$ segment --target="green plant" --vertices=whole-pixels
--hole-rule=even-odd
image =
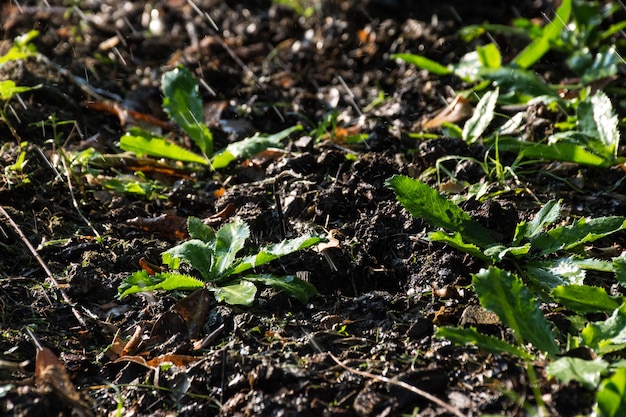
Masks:
[[[612,274],[621,286],[626,286],[626,254],[607,260],[600,260],[586,256],[581,246],[626,229],[626,218],[615,216],[586,219],[582,218],[569,225],[552,226],[560,216],[560,201],[553,200],[545,204],[530,222],[518,222],[512,242],[498,242],[489,231],[455,204],[444,198],[426,184],[404,176],[395,176],[387,180],[387,186],[395,192],[399,201],[413,216],[423,218],[430,226],[443,229],[429,233],[429,240],[444,242],[457,249],[483,260],[488,266],[472,276],[473,288],[481,305],[496,314],[504,324],[513,331],[514,344],[481,334],[474,328],[441,327],[435,334],[459,344],[473,344],[487,352],[513,355],[525,361],[532,386],[536,377],[531,363],[537,356],[525,348],[526,341],[551,359],[547,368],[548,374],[564,382],[573,379],[590,388],[597,389],[597,405],[602,415],[617,415],[611,399],[619,398],[626,389],[622,379],[626,363],[619,361],[612,364],[602,359],[588,361],[569,357],[557,358],[564,346],[568,349],[584,346],[592,350],[600,357],[626,348],[626,296],[609,296],[604,288],[584,284],[587,271]],[[539,301],[555,303],[572,312],[572,321],[578,324],[567,331],[566,339],[547,321],[540,308]],[[610,315],[605,321],[590,321],[587,313],[604,313]],[[536,390],[537,405],[541,408],[540,393]],[[561,346],[556,342],[559,338],[563,341]]]
[[[263,136],[258,133],[251,137],[230,144],[225,148],[214,153],[212,133],[203,122],[203,107],[197,81],[189,70],[182,66],[164,74],[161,81],[162,92],[164,96],[163,107],[170,116],[189,136],[200,150],[200,154],[191,151],[163,137],[136,128],[130,129],[128,133],[120,138],[120,147],[124,150],[133,152],[138,155],[147,155],[200,164],[209,165],[214,169],[224,168],[236,159],[249,157],[270,147],[282,147],[281,140],[297,130],[301,130],[302,126],[294,126],[272,135]]]
[[[460,94],[465,97],[490,88],[477,103],[473,116],[466,122],[462,130],[455,125],[447,124],[443,126],[446,135],[459,137],[471,144],[477,141],[493,146],[497,140],[500,152],[513,152],[530,159],[565,161],[587,165],[605,167],[623,163],[625,159],[617,156],[619,140],[618,119],[606,94],[599,90],[592,94],[590,84],[612,79],[617,73],[617,65],[622,61],[614,46],[601,43],[626,25],[624,21],[604,31],[600,29],[600,22],[618,9],[611,4],[601,8],[598,4],[572,0],[564,0],[552,20],[544,28],[529,22],[517,22],[532,39],[529,45],[505,65],[498,47],[492,43],[478,47],[461,58],[458,63],[444,66],[425,57],[408,53],[392,56],[425,69],[436,75],[455,75],[471,85],[471,89]],[[517,113],[508,123],[491,133],[486,130],[494,119],[496,104],[513,104],[542,102],[548,107],[565,113],[573,111],[568,122],[556,126],[564,129],[537,142],[524,138],[523,131],[519,129],[525,118],[525,112]],[[551,86],[529,69],[551,49],[567,54],[569,67],[580,77],[580,81],[568,87],[579,92],[566,99],[559,96],[558,89],[563,86]],[[469,40],[486,30],[520,34],[500,25],[472,26],[460,32]]]
[[[257,284],[267,285],[282,291],[304,303],[317,292],[312,285],[294,276],[277,277],[269,274],[242,274],[281,257],[309,247],[323,241],[321,237],[310,235],[303,236],[260,248],[255,254],[237,258],[238,252],[245,248],[250,232],[248,225],[240,219],[224,225],[216,232],[211,228],[203,224],[201,220],[191,217],[188,221],[188,230],[192,239],[170,249],[162,254],[163,263],[176,272],[161,272],[151,275],[141,269],[124,280],[119,289],[119,298],[138,292],[158,290],[187,290],[206,287],[215,293],[216,299],[230,304],[251,305],[255,297]],[[179,272],[180,264],[187,264],[198,273],[200,278]]]

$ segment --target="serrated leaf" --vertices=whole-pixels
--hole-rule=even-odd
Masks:
[[[282,140],[295,131],[302,130],[302,126],[298,125],[286,129],[273,135],[265,136],[256,135],[230,144],[225,148],[215,153],[211,161],[214,169],[224,168],[234,161],[241,158],[248,158],[264,150],[272,147],[277,148],[283,148]]]
[[[198,83],[190,71],[182,66],[175,69],[164,73],[161,79],[161,87],[164,95],[163,102],[163,108],[189,136],[196,144],[205,155],[210,156],[213,151],[213,139],[212,134],[203,121],[203,104],[199,92]]]
[[[558,349],[553,332],[535,300],[528,289],[518,277],[508,272],[495,267],[491,267],[487,269],[483,269],[477,274],[473,274],[473,285],[480,302],[483,307],[495,313],[503,323],[515,331],[518,336],[533,344],[536,348],[545,352],[552,357],[558,353]]]
[[[279,243],[262,248],[257,254],[245,257],[237,265],[232,272],[232,274],[237,274],[258,266],[265,264],[281,257],[303,249],[307,248],[325,240],[318,236],[304,235],[297,238],[285,240]]]
[[[599,239],[626,228],[626,218],[618,216],[606,216],[608,217],[590,218],[583,218],[579,220],[574,224],[569,226],[561,226],[539,234],[531,239],[532,247],[540,250],[542,254],[550,254],[562,250],[569,250],[584,243],[592,242]]]
[[[596,389],[601,379],[603,374],[605,374],[609,367],[608,363],[600,358],[591,361],[573,357],[562,357],[547,365],[546,370],[549,376],[557,379],[561,383],[565,384],[573,380],[590,389]]]
[[[184,162],[193,162],[207,165],[209,160],[161,137],[155,136],[137,129],[135,129],[120,138],[120,148],[126,151],[133,152],[139,156],[148,155],[158,157],[167,158]]]
[[[228,285],[211,289],[214,293],[217,301],[223,301],[231,305],[239,305],[250,306],[254,301],[257,289],[255,285],[252,282],[244,280],[236,284]]]
[[[603,380],[596,394],[597,410],[597,417],[624,417],[626,408],[626,369],[620,368],[615,371],[613,375]]]
[[[210,273],[214,262],[214,243],[206,243],[197,239],[192,239],[166,251],[162,255],[163,263],[174,269],[178,268],[180,261],[183,261],[189,264],[202,275],[205,280],[212,280],[216,277]]]
[[[603,321],[590,323],[582,330],[581,335],[585,344],[595,350],[597,354],[602,354],[617,350],[620,350],[626,347],[626,303],[613,311],[612,315],[607,319]]]
[[[491,336],[481,334],[474,328],[442,327],[437,330],[435,336],[441,338],[445,338],[458,345],[475,345],[480,349],[488,353],[495,354],[507,354],[524,359],[530,359],[534,357],[527,352],[517,347],[506,342]]]
[[[553,289],[551,294],[556,301],[565,307],[580,314],[600,312],[612,312],[620,306],[620,302],[614,297],[609,296],[603,288],[593,286],[581,285],[570,285],[566,286],[559,286]]]
[[[395,54],[391,55],[391,59],[399,59],[423,69],[424,69],[435,75],[447,75],[453,73],[450,69],[436,62],[422,56],[417,55],[408,53],[402,53],[400,54]]]
[[[499,93],[498,89],[495,89],[484,94],[480,101],[478,103],[471,118],[465,123],[462,134],[463,140],[468,143],[473,143],[481,137],[494,118],[494,113]]]
[[[612,263],[612,268],[615,274],[616,279],[622,287],[626,287],[626,252],[624,252],[618,257],[613,258]]]
[[[394,191],[398,200],[414,217],[423,218],[431,227],[442,228],[449,232],[458,232],[464,240],[484,249],[497,243],[493,238],[488,230],[479,223],[471,218],[468,214],[455,204],[443,197],[438,192],[421,181],[400,175],[389,178],[384,184]]]
[[[276,290],[283,291],[288,295],[296,299],[303,304],[307,303],[309,298],[317,294],[317,291],[313,285],[294,276],[277,277],[269,275],[259,275],[257,276],[245,276],[244,279],[254,282],[258,282],[270,286]]]
[[[120,299],[128,295],[140,292],[145,292],[157,290],[187,290],[201,288],[205,285],[203,281],[191,276],[182,274],[166,272],[150,276],[146,271],[141,270],[136,272],[122,282],[118,289],[118,296]]]
[[[200,240],[206,243],[213,242],[215,241],[215,231],[209,226],[204,224],[201,219],[194,217],[188,217],[188,231],[191,238]]]

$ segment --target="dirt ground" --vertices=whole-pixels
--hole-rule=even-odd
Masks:
[[[163,0],[148,2],[106,0],[78,2],[4,2],[0,23],[0,55],[10,47],[14,38],[35,29],[41,33],[33,42],[41,56],[0,65],[0,80],[13,79],[18,85],[42,87],[22,94],[6,108],[14,131],[0,121],[0,203],[8,216],[0,216],[0,353],[0,414],[18,416],[200,416],[357,416],[522,415],[534,399],[523,363],[516,358],[488,354],[432,337],[437,326],[462,324],[479,303],[469,285],[482,264],[448,247],[426,241],[427,223],[410,217],[383,183],[393,174],[420,175],[446,154],[484,158],[484,148],[451,139],[418,140],[409,136],[423,118],[438,111],[463,85],[454,77],[439,77],[389,58],[391,54],[411,51],[445,64],[456,60],[474,47],[457,39],[458,28],[475,22],[508,23],[516,16],[540,18],[553,10],[550,1],[417,2],[397,0],[314,2],[310,17],[269,1]],[[168,227],[152,226],[149,221],[163,215],[209,219],[226,209],[250,224],[253,243],[264,244],[310,232],[333,236],[333,246],[323,251],[306,250],[271,263],[263,272],[304,276],[320,292],[305,305],[269,288],[262,291],[251,308],[223,305],[201,291],[183,300],[184,292],[138,294],[117,300],[117,289],[123,278],[138,270],[141,258],[159,265],[161,253],[181,240]],[[106,179],[132,177],[142,162],[130,155],[120,156],[119,139],[138,120],[116,114],[114,108],[135,111],[165,122],[159,89],[161,74],[181,64],[201,79],[206,121],[214,134],[216,150],[257,132],[271,134],[300,123],[304,130],[291,135],[282,148],[215,171],[174,164],[142,171],[153,186],[145,196],[107,189]],[[566,210],[575,215],[625,215],[623,171],[559,165],[559,180],[540,164],[493,188],[504,192],[484,203],[469,200],[462,206],[480,221],[503,234],[512,234],[516,221],[527,217],[552,197],[563,198]],[[571,416],[590,413],[594,394],[573,382],[565,385],[547,379],[540,362],[536,367],[543,399],[552,415]],[[486,176],[474,163],[449,164],[461,179],[475,184]],[[80,163],[71,156],[91,148],[109,157],[103,162]],[[497,322],[474,317],[482,331],[501,336],[508,331]],[[133,354],[119,355],[115,341],[132,339],[141,341]],[[37,348],[27,328],[49,349],[47,358],[36,358]],[[29,240],[57,283],[53,282],[23,241]],[[28,162],[22,171],[9,170],[23,150]],[[377,375],[405,383],[441,401],[382,379]],[[502,50],[512,57],[523,44],[508,43]],[[559,68],[546,68],[546,77],[559,78]],[[357,134],[366,138],[354,144],[347,139]],[[183,134],[175,129],[165,132],[173,138]],[[558,311],[547,316],[558,324]]]

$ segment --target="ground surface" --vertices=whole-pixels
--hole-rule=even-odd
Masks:
[[[486,150],[443,137],[423,142],[408,137],[423,117],[435,112],[463,86],[454,78],[438,77],[388,58],[391,53],[419,52],[441,63],[453,62],[473,47],[459,41],[455,32],[463,25],[487,21],[506,24],[515,16],[538,17],[551,12],[550,3],[497,1],[469,2],[353,1],[325,2],[308,18],[266,1],[196,1],[214,22],[183,1],[135,2],[105,0],[67,7],[65,2],[5,4],[1,14],[0,35],[6,49],[14,37],[35,29],[41,32],[33,44],[51,62],[29,59],[0,66],[0,79],[12,79],[19,85],[43,85],[11,102],[10,119],[25,147],[28,163],[22,173],[7,169],[0,183],[0,203],[41,256],[79,314],[75,314],[4,216],[0,227],[0,347],[4,359],[24,366],[0,368],[2,414],[21,416],[100,415],[153,416],[176,415],[347,415],[450,415],[451,411],[409,390],[343,369],[331,354],[348,367],[402,381],[438,397],[458,413],[519,415],[534,402],[525,371],[518,360],[459,347],[432,337],[437,325],[458,325],[478,303],[470,289],[471,275],[483,265],[451,249],[425,240],[426,224],[406,213],[383,183],[393,174],[419,175],[445,155],[483,157]],[[183,293],[136,295],[117,300],[117,288],[122,279],[138,269],[141,257],[158,264],[161,252],[178,242],[169,229],[141,228],[141,220],[166,215],[207,219],[231,205],[231,215],[249,222],[254,243],[278,242],[283,237],[276,202],[281,204],[287,235],[332,232],[337,244],[321,253],[310,249],[273,263],[263,271],[304,276],[320,291],[305,306],[272,290],[263,290],[252,308],[229,307],[200,292],[185,308],[175,307]],[[109,155],[120,153],[117,143],[129,124],[94,105],[117,97],[96,98],[81,88],[79,77],[94,87],[120,97],[117,105],[162,119],[158,86],[162,73],[182,63],[207,84],[200,89],[206,104],[206,120],[215,135],[217,149],[256,132],[273,133],[300,123],[305,129],[284,141],[286,148],[218,170],[144,172],[159,188],[150,196],[123,193],[103,187],[105,179],[133,175],[137,161],[112,158],[101,166],[77,164],[68,177],[63,157],[90,148]],[[517,219],[525,218],[553,196],[561,197],[568,212],[577,215],[624,215],[622,169],[598,170],[562,166],[558,176],[576,184],[577,189],[545,173],[550,167],[537,166],[517,181],[495,185],[506,192],[486,203],[466,202],[464,207],[491,228],[510,235]],[[540,363],[536,366],[546,407],[555,415],[590,413],[594,396],[576,384],[564,385],[545,379]],[[28,326],[62,363],[50,359],[52,376],[35,378],[35,345],[24,329]],[[7,124],[0,123],[1,167],[13,165],[21,150]],[[143,341],[134,355],[119,356],[111,346],[116,337],[127,341],[136,333]],[[459,178],[476,184],[485,173],[467,163],[456,170]],[[506,331],[496,322],[474,318],[484,330],[499,335]],[[350,145],[345,133],[366,135],[366,141]],[[203,312],[185,323],[180,312],[190,310]],[[331,117],[342,129],[318,128]],[[81,394],[72,392],[61,368]],[[509,44],[510,55],[520,46]]]

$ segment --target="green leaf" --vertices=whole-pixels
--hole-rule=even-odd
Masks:
[[[580,314],[599,312],[611,312],[620,306],[619,298],[609,296],[603,288],[593,286],[581,285],[569,285],[567,286],[559,286],[553,289],[551,294],[556,301],[565,307]]]
[[[467,329],[455,327],[442,327],[437,330],[435,336],[441,338],[445,338],[458,345],[475,345],[485,352],[492,354],[507,354],[524,359],[532,359],[532,355],[527,352],[500,339],[494,337],[481,334],[473,327]]]
[[[212,280],[216,278],[211,272],[214,260],[214,243],[211,242],[207,243],[197,239],[192,239],[168,250],[162,254],[163,263],[174,269],[178,268],[180,261],[183,261],[189,264],[202,275],[205,280]]]
[[[521,154],[524,158],[551,161],[558,161],[571,162],[590,166],[605,167],[610,166],[612,163],[605,158],[591,152],[583,146],[577,144],[567,143],[554,143],[550,145],[523,141],[512,139],[502,138],[499,143],[500,151],[507,151]]]
[[[471,255],[477,258],[482,260],[487,261],[491,259],[489,256],[485,256],[480,248],[473,244],[464,242],[462,237],[459,232],[455,232],[448,234],[443,231],[436,231],[434,232],[430,232],[428,236],[431,241],[436,241],[443,242],[449,245],[458,250]]]
[[[241,158],[248,158],[270,147],[283,148],[282,140],[295,131],[302,130],[302,126],[298,125],[283,130],[275,134],[267,136],[262,136],[256,135],[230,144],[225,148],[215,153],[211,161],[214,169],[224,168],[234,161]]]
[[[408,53],[402,53],[400,54],[395,54],[391,55],[391,59],[399,59],[423,69],[424,69],[435,75],[447,75],[453,73],[450,69],[436,62],[422,56],[412,54]]]
[[[561,210],[561,204],[562,200],[550,200],[543,206],[530,223],[527,223],[527,226],[521,227],[520,236],[521,237],[520,241],[524,238],[531,238],[542,232],[545,228],[547,226],[555,222],[559,215]],[[518,232],[516,230],[516,241]]]
[[[626,302],[616,309],[615,309],[610,317],[604,321],[591,323],[584,328],[581,333],[582,338],[586,345],[595,350],[599,354],[603,354],[622,349],[626,347]]]
[[[596,54],[594,59],[590,67],[586,68],[582,76],[581,82],[586,85],[590,84],[594,81],[613,76],[617,74],[618,66],[622,61],[614,46],[612,46],[607,48],[603,51]],[[625,24],[626,22],[621,22]]]
[[[34,86],[17,86],[13,80],[4,80],[0,82],[0,100],[5,101],[9,100],[16,94],[33,90],[41,87],[41,84]]]
[[[490,43],[484,46],[478,46],[476,49],[481,63],[483,67],[496,69],[501,67],[501,55],[499,49],[494,43]]]
[[[621,368],[616,370],[612,376],[603,380],[596,394],[597,410],[597,417],[624,417],[626,414],[626,369]]]
[[[177,273],[160,273],[152,276],[148,275],[146,271],[141,270],[136,272],[122,282],[118,289],[118,297],[121,299],[128,295],[140,292],[145,292],[157,290],[189,290],[201,288],[205,285],[203,281],[191,276]]]
[[[491,81],[502,90],[514,92],[521,94],[528,100],[532,99],[538,96],[558,96],[556,92],[549,87],[539,76],[532,72],[520,69],[506,67],[496,69],[484,68],[479,71],[479,76],[483,78]]]
[[[612,269],[615,273],[616,280],[619,282],[622,287],[626,287],[626,252],[622,252],[620,256],[613,258],[612,263]]]
[[[231,305],[239,305],[250,306],[254,301],[257,289],[255,285],[251,282],[245,280],[235,284],[219,287],[211,289],[215,294],[217,301],[223,301]]]
[[[536,39],[532,42],[514,58],[513,63],[524,69],[528,68],[536,62],[550,49],[553,42],[558,39],[562,32],[566,30],[566,26],[570,18],[572,7],[572,0],[563,0],[557,11],[555,16],[543,30],[543,37]]]
[[[556,252],[560,250],[569,250],[584,243],[592,242],[599,239],[626,228],[626,218],[617,216],[607,216],[609,217],[590,218],[583,218],[579,220],[574,224],[569,226],[561,226],[539,234],[531,239],[532,247],[540,250],[543,255]]]
[[[589,389],[596,389],[603,375],[607,372],[609,365],[607,362],[600,358],[590,361],[574,357],[562,357],[548,364],[546,368],[549,377],[553,377],[563,384],[567,383],[572,380],[576,381]]]
[[[605,146],[607,154],[614,158],[617,157],[617,153],[620,137],[618,128],[619,120],[613,109],[611,102],[604,92],[599,90],[591,97],[591,101],[593,108],[593,115],[597,128],[598,136],[601,143]]]
[[[211,273],[213,277],[225,278],[231,274],[227,272],[231,269],[236,258],[236,254],[244,247],[246,241],[250,235],[250,230],[248,225],[242,219],[238,219],[233,222],[224,225],[216,232],[215,249],[215,261]]]
[[[212,155],[213,149],[213,139],[212,134],[203,121],[203,104],[199,92],[198,83],[190,71],[182,66],[163,74],[161,81],[161,87],[164,95],[163,102],[163,107],[169,115],[189,136],[196,144],[204,154],[208,156]]]
[[[138,129],[132,129],[131,131],[120,138],[120,148],[124,150],[133,152],[139,156],[146,155],[167,158],[184,162],[194,162],[202,164],[208,164],[208,160],[202,156],[194,153],[161,137],[155,136]]]
[[[480,302],[483,307],[495,313],[503,323],[513,329],[518,336],[526,340],[542,351],[553,357],[558,353],[558,349],[553,332],[535,300],[519,278],[513,274],[495,267],[491,267],[487,269],[483,269],[477,274],[473,274],[473,285]]]
[[[262,284],[270,286],[276,290],[283,291],[288,295],[298,300],[303,304],[308,303],[309,298],[317,294],[317,291],[313,285],[294,276],[277,277],[270,275],[261,275],[257,276],[245,276],[244,279],[249,281],[262,283]]]
[[[484,95],[478,103],[471,118],[464,125],[462,136],[467,143],[473,143],[481,137],[493,119],[499,92],[495,89],[484,94]]]
[[[422,218],[432,227],[442,228],[450,232],[458,232],[464,240],[474,244],[484,249],[497,243],[493,238],[488,230],[479,223],[471,218],[468,214],[455,204],[443,197],[435,190],[421,181],[404,176],[397,175],[390,178],[385,182],[386,186],[394,191],[399,202],[415,217]]]
[[[201,219],[194,217],[188,217],[188,230],[191,238],[200,240],[206,243],[215,242],[215,233],[213,229],[209,226],[204,224]]]
[[[255,267],[260,266],[278,258],[309,247],[321,242],[325,240],[321,237],[309,235],[304,235],[297,238],[285,240],[279,243],[262,248],[257,254],[245,257],[237,265],[231,273],[232,274],[238,274]]]

